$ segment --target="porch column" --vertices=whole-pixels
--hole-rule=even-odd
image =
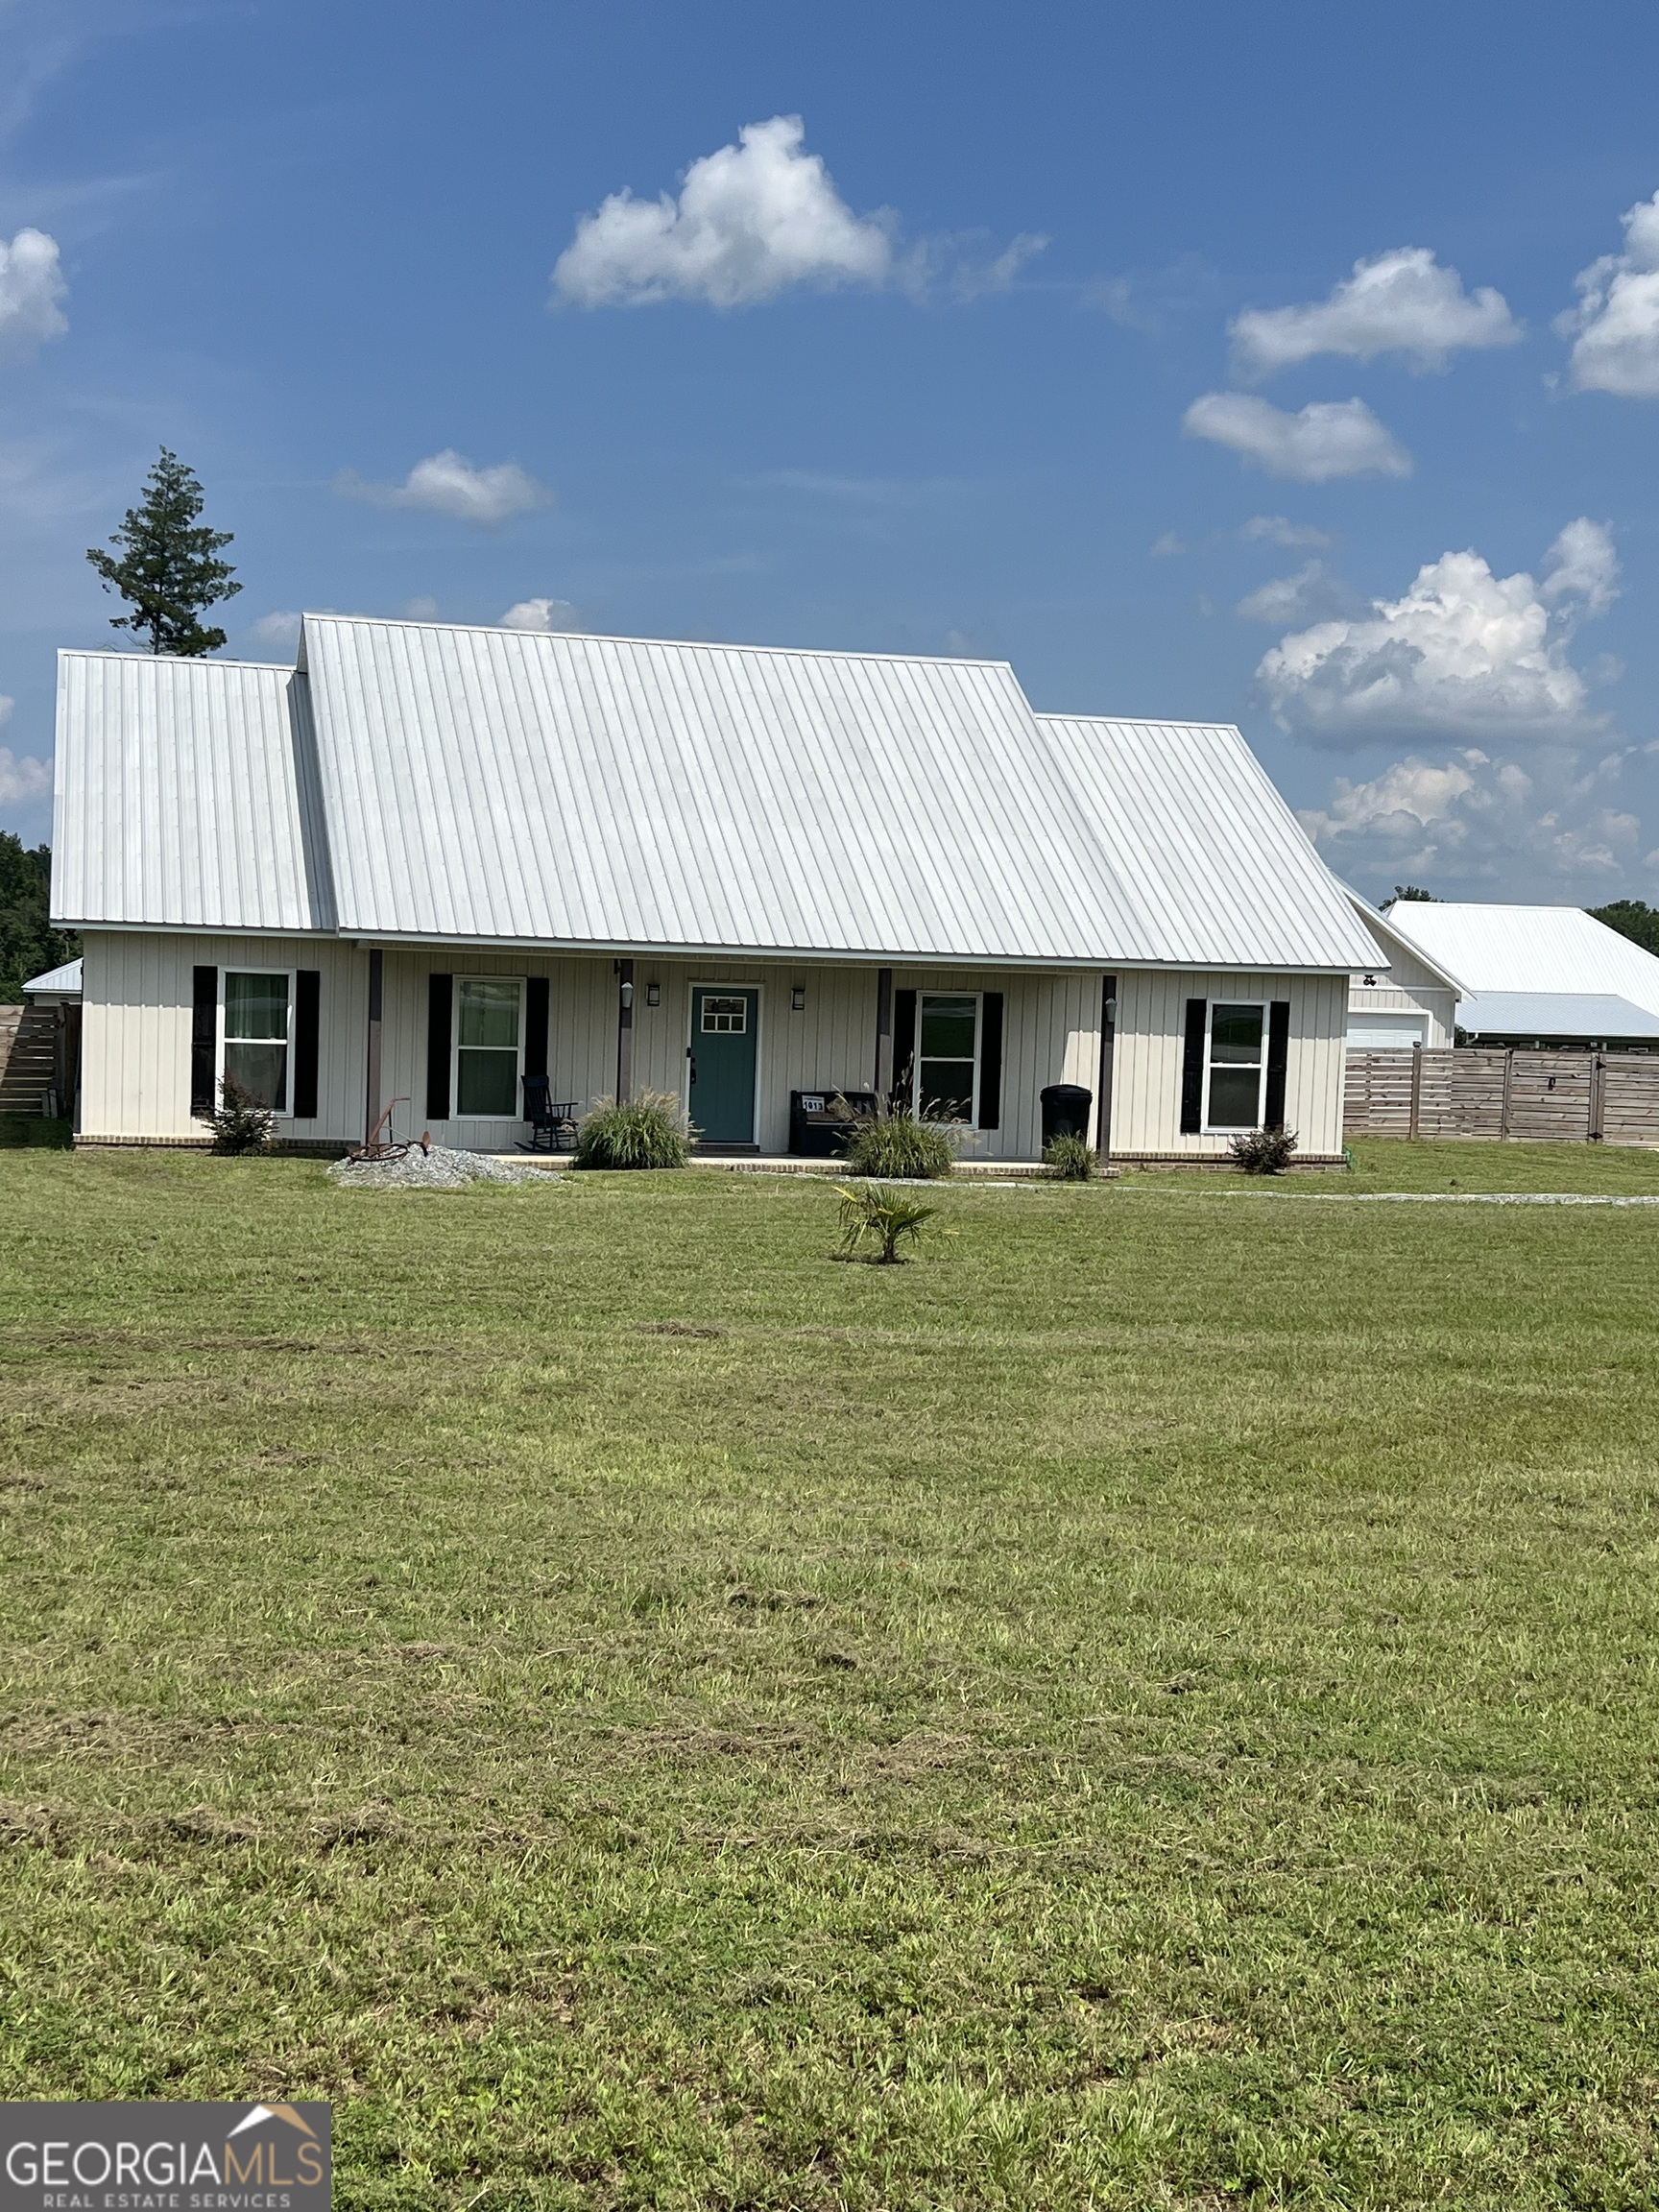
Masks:
[[[616,1099],[619,1104],[630,1098],[633,1086],[634,1034],[634,962],[631,957],[614,963],[618,978],[618,1021]]]
[[[366,1070],[365,1144],[373,1141],[382,1111],[383,950],[374,947],[369,953],[369,988]]]
[[[1112,1092],[1114,1071],[1118,980],[1115,975],[1107,974],[1103,978],[1097,1101],[1095,1126],[1095,1147],[1103,1165],[1108,1161],[1111,1134]]]
[[[893,991],[893,972],[891,968],[880,968],[877,977],[877,1017],[875,1088],[878,1099],[884,1106],[892,1092],[894,1076]]]

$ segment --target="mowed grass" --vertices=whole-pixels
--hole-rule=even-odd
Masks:
[[[1329,1193],[1402,1185],[1659,1190],[1659,1158],[1574,1147],[1361,1147],[1358,1174],[1273,1185],[1144,1175],[1114,1188],[942,1189],[939,1237],[902,1269],[833,1264],[834,1196],[821,1185],[704,1172],[448,1193],[339,1193],[312,1164],[34,1152],[0,1158],[0,2095],[330,2098],[340,2205],[358,2207],[784,2207],[1651,2206],[1659,2057],[1654,1852],[1659,1210],[1346,1204]]]

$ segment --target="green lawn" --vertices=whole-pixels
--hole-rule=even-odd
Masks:
[[[338,1193],[314,1164],[36,1151],[0,1156],[0,2096],[332,2098],[343,2207],[1652,2207],[1659,1978],[1654,1876],[1659,1210],[1345,1204],[1328,1194],[1408,1187],[1659,1191],[1659,1155],[1543,1147],[1367,1145],[1354,1179],[1132,1176],[1117,1187],[942,1190],[941,1236],[901,1270],[831,1263],[834,1197],[820,1184],[699,1172],[446,1193]]]

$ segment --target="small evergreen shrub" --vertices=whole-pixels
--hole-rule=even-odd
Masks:
[[[840,1257],[858,1257],[859,1248],[867,1239],[878,1247],[871,1257],[873,1265],[902,1264],[897,1247],[901,1240],[919,1242],[924,1225],[935,1214],[938,1209],[878,1185],[862,1187],[836,1185],[840,1199]]]
[[[943,1179],[954,1173],[955,1145],[948,1129],[917,1119],[906,1104],[859,1120],[847,1147],[846,1166],[855,1175],[890,1179]]]
[[[1298,1142],[1297,1133],[1282,1127],[1240,1132],[1230,1141],[1230,1151],[1239,1171],[1250,1174],[1269,1175],[1284,1172]]]
[[[1084,1138],[1074,1135],[1061,1135],[1051,1140],[1043,1151],[1043,1160],[1055,1179],[1089,1181],[1098,1173],[1100,1165],[1097,1152]]]
[[[276,1114],[232,1078],[225,1078],[220,1085],[220,1102],[211,1118],[214,1132],[213,1151],[219,1155],[245,1156],[266,1151],[272,1141]]]
[[[690,1132],[678,1100],[670,1094],[642,1092],[626,1101],[601,1098],[579,1124],[573,1163],[578,1168],[613,1169],[678,1168],[685,1166],[690,1150]]]

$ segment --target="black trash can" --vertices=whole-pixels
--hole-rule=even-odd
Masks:
[[[1044,1088],[1040,1094],[1042,1123],[1042,1140],[1045,1149],[1056,1137],[1070,1136],[1087,1139],[1094,1094],[1089,1089],[1073,1084],[1062,1083]]]

